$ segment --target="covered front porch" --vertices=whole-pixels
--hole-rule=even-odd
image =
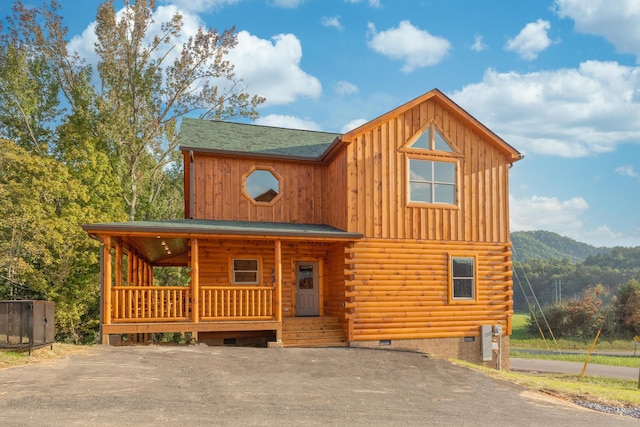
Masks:
[[[282,344],[283,318],[295,317],[305,300],[299,298],[300,283],[304,283],[304,292],[314,287],[317,297],[317,316],[335,317],[341,325],[346,319],[344,310],[344,249],[360,236],[323,225],[184,220],[172,221],[117,223],[89,225],[84,228],[101,241],[101,342],[108,345],[111,337],[125,334],[190,333],[197,340],[199,333],[247,333],[251,331],[271,331],[276,342]],[[158,272],[168,267],[184,267],[171,280]],[[307,268],[316,269],[308,278],[302,278]]]

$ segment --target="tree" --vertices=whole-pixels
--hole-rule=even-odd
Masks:
[[[224,58],[237,42],[233,29],[220,33],[213,29],[200,29],[184,43],[178,42],[182,32],[182,17],[176,13],[170,21],[159,24],[159,32],[152,35],[152,28],[158,28],[153,19],[154,1],[140,0],[132,4],[127,0],[121,15],[117,15],[112,1],[104,2],[98,9],[96,31],[97,36],[96,51],[99,57],[97,68],[101,84],[97,99],[96,133],[109,157],[114,176],[118,179],[130,219],[157,217],[163,213],[153,211],[163,191],[172,184],[181,184],[181,180],[173,181],[167,171],[181,164],[176,148],[179,142],[178,125],[179,117],[200,111],[200,117],[221,119],[239,115],[253,118],[257,116],[256,108],[265,99],[242,92],[242,82],[234,77],[232,64]]]
[[[637,335],[640,334],[640,283],[637,279],[632,279],[618,289],[618,310],[619,328],[623,334]]]
[[[216,30],[201,28],[183,43],[183,18],[177,13],[168,22],[156,23],[153,18],[155,0],[125,1],[125,8],[117,14],[112,0],[106,1],[99,6],[96,19],[97,82],[88,92],[86,82],[92,80],[92,70],[78,55],[67,51],[66,30],[59,15],[57,2],[53,1],[38,9],[26,9],[19,0],[14,6],[14,39],[39,51],[48,68],[55,71],[61,92],[73,114],[82,114],[100,149],[107,154],[112,174],[118,185],[130,219],[149,219],[168,215],[157,208],[163,195],[175,194],[181,180],[172,180],[172,173],[181,163],[176,149],[179,143],[179,121],[182,116],[194,114],[206,119],[226,119],[238,116],[254,118],[258,115],[256,108],[266,99],[245,92],[244,83],[233,74],[233,66],[226,58],[229,51],[237,46],[237,37],[233,29],[220,33]]]
[[[99,213],[88,206],[90,189],[72,176],[67,167],[50,156],[33,154],[9,141],[1,141],[0,146],[0,199],[4,200],[0,205],[0,275],[13,283],[21,283],[44,298],[56,302],[56,324],[59,338],[78,342],[94,327],[97,320],[98,292],[97,242],[91,241],[79,225],[101,219]]]
[[[29,38],[24,38],[19,19],[15,16],[7,18],[8,25],[7,32],[0,35],[0,135],[15,142],[25,149],[42,156],[48,153],[50,142],[54,139],[53,124],[60,113],[58,96],[60,85],[57,73],[49,66],[45,53],[37,49]],[[21,5],[17,4],[13,7],[19,11]]]
[[[175,217],[182,212],[182,174],[180,154],[177,150],[180,118],[188,114],[210,119],[223,119],[236,116],[257,117],[257,108],[265,99],[247,94],[241,80],[236,78],[226,55],[237,43],[233,29],[220,33],[213,29],[201,28],[183,43],[182,17],[176,13],[169,21],[157,24],[153,20],[155,2],[149,0],[125,1],[125,10],[116,14],[112,0],[99,5],[96,22],[98,64],[87,64],[77,53],[68,51],[69,42],[57,2],[52,0],[36,8],[28,8],[20,0],[13,3],[13,14],[0,23],[0,134],[2,154],[0,165],[0,275],[14,283],[24,283],[44,297],[56,301],[57,327],[63,338],[81,341],[97,323],[98,279],[97,245],[80,228],[85,223]]]

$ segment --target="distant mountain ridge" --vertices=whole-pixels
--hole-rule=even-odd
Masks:
[[[597,247],[584,243],[578,242],[572,239],[553,232],[539,230],[534,231],[530,231],[512,232],[510,235],[514,251],[513,260],[520,262],[524,262],[533,259],[568,259],[573,262],[577,263],[582,262],[588,257],[611,252],[612,248],[602,247]]]

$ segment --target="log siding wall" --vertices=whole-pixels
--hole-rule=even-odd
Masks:
[[[199,260],[200,286],[231,286],[230,258],[258,258],[260,262],[260,277],[258,286],[273,287],[272,270],[275,266],[275,255],[274,242],[257,240],[199,240]],[[297,243],[283,243],[281,248],[282,254],[282,280],[283,286],[282,297],[283,317],[293,316],[295,312],[295,261],[303,259],[316,259],[321,262],[326,262],[329,245],[303,242]]]
[[[478,336],[481,324],[501,324],[510,330],[509,318],[512,314],[512,293],[511,253],[509,245],[440,242],[386,241],[367,239],[357,243],[346,251],[347,274],[346,289],[348,315],[353,321],[353,340],[433,338]],[[477,256],[476,299],[474,303],[450,303],[448,299],[449,284],[448,275],[449,253],[457,255]]]

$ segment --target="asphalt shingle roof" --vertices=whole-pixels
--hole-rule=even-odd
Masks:
[[[307,224],[240,221],[214,220],[202,220],[179,219],[175,220],[139,221],[108,223],[84,225],[83,228],[90,233],[110,232],[153,233],[199,234],[263,236],[302,237],[313,237],[351,240],[362,238],[361,234],[347,232],[328,225],[320,224]]]
[[[279,156],[312,158],[318,159],[340,135],[336,133],[281,128],[258,125],[196,119],[184,118],[181,125],[181,150],[210,151],[223,151]]]

